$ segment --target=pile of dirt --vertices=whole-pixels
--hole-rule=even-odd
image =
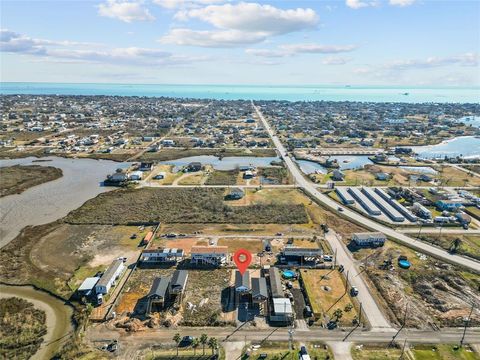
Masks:
[[[115,325],[117,328],[121,328],[124,329],[128,332],[136,332],[145,330],[145,326],[142,322],[141,320],[134,318],[125,318],[121,320],[116,322]]]

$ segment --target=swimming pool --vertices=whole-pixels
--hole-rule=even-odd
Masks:
[[[282,274],[284,278],[289,279],[294,278],[295,276],[295,272],[292,270],[287,270],[283,271],[283,274]]]

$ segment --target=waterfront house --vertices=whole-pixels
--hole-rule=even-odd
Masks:
[[[336,169],[332,171],[332,174],[331,179],[335,181],[343,181],[344,179],[344,175],[340,170]]]
[[[147,249],[142,251],[140,258],[140,262],[145,263],[149,263],[153,264],[158,263],[162,264],[163,263],[177,263],[183,260],[184,256],[184,250],[177,248],[159,248],[155,249]]]
[[[111,287],[115,285],[116,280],[120,277],[121,274],[124,269],[124,264],[122,259],[115,259],[104,273],[98,282],[95,287],[96,294],[107,294],[111,288]]]

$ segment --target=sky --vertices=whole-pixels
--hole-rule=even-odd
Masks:
[[[5,82],[124,83],[141,84],[229,84],[296,85],[438,86],[480,87],[480,1],[442,0],[363,0],[307,1],[157,0],[43,1],[1,0],[0,81]]]

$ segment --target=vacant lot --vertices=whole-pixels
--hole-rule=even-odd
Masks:
[[[171,223],[307,223],[308,218],[303,205],[280,205],[274,204],[264,205],[260,204],[240,207],[229,206],[224,203],[223,198],[225,190],[221,188],[192,188],[184,189],[150,188],[125,189],[104,193],[88,201],[80,208],[71,212],[66,218],[67,222],[74,224],[134,224],[164,222]]]
[[[267,354],[267,359],[290,360],[299,360],[299,354],[300,344],[296,343],[293,343],[294,350],[290,350],[288,342],[278,342],[266,341],[268,342],[261,343],[259,349],[253,349],[251,346],[244,350],[250,354],[250,359],[257,359],[259,355],[264,353]],[[316,343],[309,343],[302,345],[306,347],[311,359],[324,360],[333,358],[333,356],[329,349],[324,344]]]
[[[263,177],[263,183],[278,184],[288,184],[289,182],[289,175],[288,170],[284,167],[270,167],[266,168],[260,168],[259,171],[259,176]]]
[[[421,235],[420,240],[428,242],[439,246],[453,253],[457,253],[463,255],[469,256],[480,260],[480,235],[465,235],[461,234],[455,235],[443,235],[439,236],[431,234],[426,235]]]
[[[237,180],[239,172],[238,170],[230,170],[226,171],[214,170],[209,176],[206,181],[207,186],[208,185],[235,185],[237,182]]]
[[[230,277],[231,270],[224,269],[189,270],[189,276],[185,294],[184,302],[183,319],[182,324],[188,326],[221,326],[226,324],[222,317],[222,310],[226,305],[228,297]],[[185,304],[189,303],[193,305],[189,308]]]
[[[43,336],[47,333],[46,320],[46,315],[44,311],[34,308],[33,304],[20,298],[14,297],[10,298],[4,298],[0,299],[0,358],[5,359],[29,359],[40,347],[43,340]]]
[[[389,347],[388,344],[377,345],[369,344],[366,345],[360,344],[352,346],[351,354],[354,360],[396,360],[400,358],[401,353],[401,349],[397,347]]]
[[[0,197],[14,194],[18,194],[26,190],[31,187],[62,177],[62,170],[54,167],[34,165],[28,166],[14,165],[16,166],[4,167],[0,168]]]
[[[462,326],[464,318],[469,316],[472,302],[476,306],[472,316],[472,327],[480,324],[480,297],[478,276],[467,272],[463,272],[450,265],[429,257],[425,257],[415,251],[388,241],[384,247],[375,250],[369,249],[363,249],[355,253],[355,258],[363,262],[366,267],[365,272],[384,300],[379,300],[387,310],[391,321],[396,324],[402,324],[407,302],[408,304],[408,317],[406,326],[429,329],[433,326]],[[402,269],[398,267],[397,260],[400,255],[407,256],[412,265],[410,269]],[[391,260],[393,266],[392,271],[383,266],[384,262]]]
[[[29,283],[50,291],[64,298],[68,299],[84,278],[94,275],[97,271],[105,269],[116,257],[125,256],[130,260],[135,259],[139,251],[138,244],[146,229],[140,231],[135,227],[123,227],[80,225],[70,225],[58,221],[53,223],[32,227],[27,227],[11,242],[0,250],[0,280],[10,283],[19,284]],[[131,240],[129,236],[137,232],[139,239]]]
[[[303,269],[301,272],[301,278],[303,282],[306,293],[316,320],[323,324],[336,319],[334,312],[338,309],[342,310],[342,315],[339,320],[339,324],[347,326],[352,325],[352,321],[358,315],[353,307],[347,311],[349,304],[353,305],[350,296],[340,273],[335,270],[309,270]]]
[[[275,149],[245,149],[241,148],[221,149],[198,148],[192,149],[185,149],[165,148],[157,152],[145,152],[138,160],[145,161],[164,161],[173,160],[186,157],[205,155],[213,155],[219,157],[242,156],[271,157],[277,156]]]
[[[439,344],[433,345],[416,345],[411,347],[411,352],[414,356],[415,360],[476,360],[480,359],[480,355],[472,350],[468,345],[464,347],[460,348],[453,346],[455,345]]]

